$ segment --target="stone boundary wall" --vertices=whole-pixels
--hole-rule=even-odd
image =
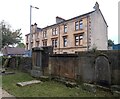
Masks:
[[[94,51],[84,52],[79,52],[75,54],[53,54],[49,56],[45,56],[47,57],[47,63],[42,65],[43,71],[43,75],[46,76],[57,77],[57,78],[69,80],[74,81],[83,82],[92,83],[96,83],[96,74],[95,68],[96,64],[96,59],[98,59],[98,62],[99,66],[97,67],[103,67],[98,69],[105,70],[104,69],[104,67],[106,67],[104,60],[100,59],[100,56],[106,57],[104,58],[108,60],[108,64],[107,64],[110,70],[110,73],[107,75],[110,75],[110,79],[111,83],[110,84],[120,85],[120,51],[115,50],[110,50],[108,51],[98,51],[92,52]],[[7,67],[9,67],[15,69],[17,68],[18,69],[25,72],[30,72],[32,68],[32,58],[30,57],[12,57],[11,59],[10,57]],[[101,78],[103,75],[103,80],[104,80],[106,76],[107,78],[106,73],[108,72],[104,72],[101,74]],[[100,70],[98,70],[98,72],[97,74],[100,74],[101,72],[99,73]],[[46,58],[44,56],[44,62]],[[99,59],[100,61],[101,64],[99,64]],[[5,60],[4,58],[3,61]]]
[[[24,72],[30,72],[30,71],[32,68],[32,58],[30,57],[24,57],[14,56],[10,58],[9,59],[8,63],[6,67],[14,69],[16,69],[20,70]],[[3,62],[4,64],[4,62],[6,58],[5,58]]]
[[[62,78],[64,79],[75,80],[81,82],[94,83],[96,82],[95,67],[96,58],[100,59],[98,58],[101,56],[105,57],[108,61],[108,63],[110,70],[111,83],[109,84],[115,84],[120,85],[120,51],[114,51],[110,50],[112,51],[98,51],[92,52],[94,51],[88,52],[79,52],[75,54],[55,54],[50,56],[49,59],[49,64],[48,68],[49,74],[53,76],[54,77]],[[103,64],[101,59],[101,65],[105,65],[104,62]],[[106,76],[105,72],[103,72],[103,76]],[[104,66],[103,69],[104,71]]]

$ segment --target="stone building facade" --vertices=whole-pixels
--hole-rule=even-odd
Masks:
[[[31,47],[36,47],[49,46],[53,46],[54,48],[54,53],[59,53],[57,54],[66,53],[75,53],[79,51],[86,51],[94,49],[101,50],[107,50],[108,48],[108,34],[107,30],[108,26],[100,9],[99,10],[99,5],[96,1],[96,3],[94,7],[95,10],[79,16],[66,20],[62,18],[57,16],[56,19],[56,24],[51,25],[43,28],[39,28],[38,29],[37,24],[31,25],[32,30],[31,41],[30,38],[30,34],[27,34],[26,37],[26,50],[30,50]],[[31,46],[30,48],[30,44],[31,42]]]

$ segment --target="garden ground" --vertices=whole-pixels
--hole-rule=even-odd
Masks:
[[[4,90],[5,90],[12,95],[16,97],[113,97],[113,95],[109,92],[101,90],[96,89],[98,90],[95,93],[86,91],[82,89],[81,85],[78,87],[73,88],[67,87],[65,86],[67,85],[62,84],[62,83],[51,80],[43,82],[39,84],[33,84],[28,86],[20,87],[16,85],[19,82],[34,80],[36,79],[34,78],[32,78],[29,74],[18,71],[15,71],[15,74],[9,75],[4,75],[2,78],[2,86]]]

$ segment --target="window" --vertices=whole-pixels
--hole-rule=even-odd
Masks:
[[[67,25],[64,25],[64,33],[67,33]]]
[[[39,33],[36,34],[37,38],[39,38]]]
[[[57,28],[55,28],[55,35],[57,35]]]
[[[33,42],[31,42],[31,46],[33,49]]]
[[[39,47],[39,42],[36,42],[36,46]]]
[[[43,38],[46,38],[47,36],[47,31],[43,31]]]
[[[53,28],[52,31],[52,35],[55,35],[55,32]]]
[[[43,46],[47,46],[47,40],[43,40]]]
[[[31,38],[33,39],[33,34],[31,34]]]
[[[36,33],[36,38],[40,37],[39,36],[39,33]]]
[[[26,42],[28,42],[28,36],[26,36]]]
[[[79,22],[79,28],[82,29],[83,29],[83,23],[81,19]]]
[[[82,44],[83,38],[83,34],[77,34],[79,35],[75,35],[75,46],[81,46]]]
[[[65,37],[67,36],[63,37],[63,46],[66,47],[67,45],[67,37]]]
[[[33,42],[33,34],[29,34],[31,35],[29,37],[31,42]]]
[[[26,49],[28,50],[28,42],[26,45]]]
[[[35,33],[35,39],[38,39],[39,37],[39,33],[37,33],[39,32]]]
[[[83,29],[83,21],[81,20],[78,22],[79,21],[75,22],[75,30],[79,30]]]
[[[75,45],[78,46],[79,44],[79,37],[77,36],[75,36]]]
[[[53,47],[57,47],[57,39],[52,39],[52,45]]]
[[[75,30],[78,30],[79,28],[79,23],[77,22],[75,22]]]
[[[53,28],[55,29],[52,29],[52,35],[57,35],[57,28]]]
[[[67,52],[63,52],[63,54],[67,54]]]

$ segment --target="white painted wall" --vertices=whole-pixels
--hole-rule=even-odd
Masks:
[[[91,49],[96,46],[97,48],[97,50],[107,50],[108,48],[108,39],[107,26],[104,20],[100,11],[101,10],[96,10],[95,12],[90,14],[91,26],[90,24],[91,28],[91,44],[90,49]]]

